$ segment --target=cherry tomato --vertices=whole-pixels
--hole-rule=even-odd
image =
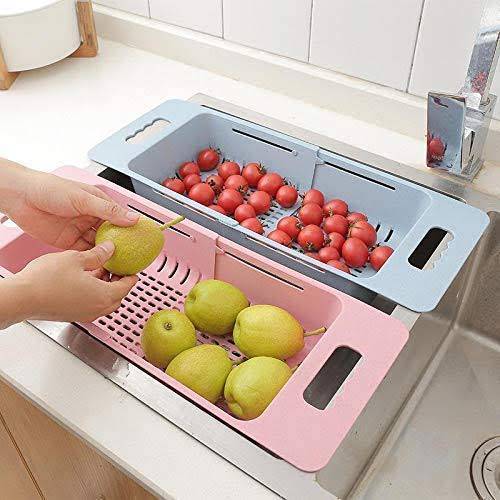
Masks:
[[[273,197],[275,197],[277,192],[280,187],[284,185],[284,180],[279,174],[275,173],[266,173],[259,181],[257,186],[259,191],[264,191],[268,193]]]
[[[222,192],[219,196],[217,203],[220,206],[229,214],[233,214],[236,208],[244,202],[243,197],[240,192],[234,189],[229,188],[222,191]]]
[[[248,218],[250,219],[246,219],[240,223],[241,226],[259,234],[263,234],[264,230],[260,221],[256,218]]]
[[[186,162],[181,165],[179,169],[179,175],[183,180],[187,175],[192,174],[200,174],[200,169],[198,165],[194,162]]]
[[[351,225],[360,220],[368,221],[368,217],[365,214],[357,212],[352,212],[354,213],[351,213],[346,217],[350,225]]]
[[[366,221],[356,221],[350,228],[349,231],[349,237],[359,238],[361,240],[369,247],[373,246],[376,242],[377,238],[377,234],[374,227]]]
[[[231,161],[224,161],[218,168],[218,172],[219,176],[223,178],[225,180],[229,177],[233,175],[239,175],[240,173],[240,168],[238,164],[238,163]]]
[[[321,248],[318,253],[319,258],[322,262],[326,263],[332,260],[338,260],[340,259],[340,255],[339,251],[335,248],[331,246],[326,246],[322,248]]]
[[[370,263],[373,268],[377,271],[381,268],[392,254],[394,250],[388,246],[380,246],[371,251],[370,258]]]
[[[307,252],[304,254],[316,260],[320,260],[318,252]]]
[[[330,260],[332,261],[328,261],[327,264],[336,268],[349,274],[350,274],[350,271],[348,266],[343,262],[339,260]]]
[[[325,242],[324,234],[322,230],[319,226],[310,224],[303,228],[300,232],[297,238],[297,241],[302,248],[307,251],[317,251],[323,247]]]
[[[302,204],[313,203],[315,203],[321,206],[323,206],[325,202],[323,193],[320,191],[316,189],[310,189],[302,196],[303,200],[302,199]]]
[[[244,176],[250,187],[256,188],[261,178],[265,175],[266,171],[264,167],[258,163],[253,162],[246,164],[242,171],[243,178]]]
[[[363,241],[355,237],[351,237],[347,239],[342,248],[342,256],[348,266],[353,267],[361,267],[366,264],[369,255],[367,246]]]
[[[219,153],[215,150],[210,148],[206,148],[199,152],[197,159],[197,163],[201,171],[209,171],[215,168],[219,162]]]
[[[346,237],[349,227],[349,222],[345,217],[341,215],[336,214],[325,218],[323,224],[323,228],[326,233],[336,232]],[[337,260],[335,259],[329,259],[332,260]]]
[[[205,182],[213,189],[216,194],[218,194],[222,191],[224,183],[224,180],[220,176],[216,174],[213,174],[207,177]]]
[[[209,208],[220,213],[224,215],[227,215],[226,211],[220,206],[218,205],[213,204],[208,206],[208,208]]]
[[[235,189],[243,194],[247,192],[249,186],[247,180],[243,176],[236,174],[237,175],[232,175],[228,177],[225,181],[224,185],[224,189]]]
[[[242,204],[237,207],[234,212],[234,217],[237,221],[241,223],[243,220],[256,217],[256,213],[254,208],[250,205],[248,203],[246,204]]]
[[[292,242],[292,240],[288,234],[283,231],[282,231],[278,229],[271,231],[267,237],[276,242],[286,246],[290,246]]]
[[[326,203],[323,207],[323,209],[325,216],[331,216],[337,214],[346,217],[348,212],[348,206],[346,202],[342,200],[338,199],[333,199]]]
[[[335,248],[340,252],[341,252],[342,247],[345,242],[345,237],[341,234],[336,232],[332,232],[328,234],[328,246],[331,246]]]
[[[255,191],[250,195],[248,199],[248,203],[253,206],[257,215],[263,214],[267,212],[270,208],[271,204],[271,196],[267,192],[263,191]]]
[[[184,194],[186,190],[185,186],[182,180],[181,180],[177,178],[166,178],[162,183],[163,186],[180,194]]]
[[[186,176],[183,180],[187,191],[189,192],[192,187],[197,184],[202,182],[200,175],[198,174],[193,173]]]
[[[296,202],[298,197],[298,193],[295,187],[288,185],[286,185],[279,188],[276,194],[276,199],[280,206],[285,208],[289,208],[293,206]]]
[[[314,224],[318,226],[322,223],[323,217],[323,212],[321,206],[314,203],[309,203],[302,206],[298,213],[299,218],[304,225]]]
[[[279,221],[277,225],[277,229],[284,231],[286,233],[294,240],[296,239],[302,227],[300,221],[296,217],[288,216],[283,218]]]
[[[188,197],[206,206],[210,206],[213,202],[215,197],[215,193],[211,187],[204,183],[197,183],[190,189]]]
[[[445,146],[441,139],[436,137],[430,140],[428,147],[428,151],[431,157],[431,159],[436,160],[440,160],[443,158],[445,151]]]

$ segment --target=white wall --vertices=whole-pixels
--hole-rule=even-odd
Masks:
[[[93,0],[98,3],[187,28],[363,79],[424,97],[429,90],[448,92],[456,92],[462,85],[485,0],[462,0],[458,9],[456,0],[337,0]],[[500,93],[500,74],[493,83],[493,92]],[[500,119],[500,105],[496,111],[496,117]]]

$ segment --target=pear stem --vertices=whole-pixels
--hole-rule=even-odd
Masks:
[[[325,327],[321,327],[321,328],[312,331],[306,332],[304,333],[304,337],[306,337],[318,335],[322,334],[326,332],[326,328]]]
[[[185,219],[185,217],[183,216],[179,216],[169,222],[162,225],[161,225],[159,229],[162,231],[166,229],[179,223]]]

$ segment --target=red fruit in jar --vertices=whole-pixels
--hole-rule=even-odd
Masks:
[[[351,237],[347,239],[342,248],[342,256],[347,265],[355,268],[364,266],[366,264],[369,255],[368,248],[365,243],[361,240],[355,237]]]
[[[319,258],[322,262],[326,263],[332,260],[338,260],[340,259],[340,255],[339,251],[335,248],[331,246],[326,246],[322,248],[318,251],[318,254]]]
[[[273,197],[275,197],[278,190],[284,185],[284,181],[281,175],[274,173],[266,173],[259,181],[257,187],[259,191],[265,191]]]
[[[322,230],[319,226],[310,224],[303,228],[300,232],[297,238],[297,241],[302,248],[307,251],[317,251],[323,247],[325,242],[324,234]]]
[[[206,206],[210,206],[213,202],[215,197],[215,193],[211,187],[204,183],[198,183],[193,186],[189,191],[188,196],[193,200]]]
[[[250,187],[256,188],[261,178],[265,175],[266,171],[264,167],[258,163],[253,162],[246,164],[242,171],[242,175],[247,181]]]
[[[215,150],[211,148],[206,148],[199,152],[197,159],[197,163],[201,171],[209,171],[215,168],[219,162],[219,153]]]
[[[267,237],[276,242],[286,246],[290,246],[292,242],[292,240],[288,234],[283,231],[282,231],[278,229],[271,231]]]
[[[225,189],[235,189],[243,194],[247,192],[249,186],[247,180],[243,176],[236,174],[237,175],[232,175],[228,177],[225,181],[224,186]]]
[[[373,246],[376,242],[377,238],[377,234],[374,227],[366,221],[356,221],[350,228],[349,231],[349,237],[359,238],[361,240],[369,247]]]
[[[331,246],[335,248],[340,252],[341,252],[342,247],[346,240],[346,239],[342,234],[335,232],[333,232],[328,234],[328,246]]]
[[[436,160],[440,160],[443,158],[445,151],[445,146],[441,139],[439,138],[432,138],[428,145],[428,151],[431,158],[431,159]]]
[[[350,225],[354,224],[356,222],[361,220],[368,221],[368,217],[365,214],[357,212],[355,212],[348,214],[347,217],[346,217]]]
[[[218,168],[218,172],[219,176],[223,178],[225,180],[231,176],[234,175],[239,175],[240,173],[240,168],[238,164],[238,163],[231,161],[224,161]]]
[[[162,183],[163,186],[180,194],[184,194],[186,190],[185,186],[182,180],[181,180],[177,178],[166,178]]]
[[[304,254],[316,260],[320,260],[318,253],[319,252],[307,252]]]
[[[222,192],[219,196],[217,203],[220,206],[225,210],[227,214],[233,214],[236,208],[244,202],[243,197],[240,192],[234,189],[230,188],[222,191]]]
[[[208,208],[209,208],[220,213],[224,215],[227,215],[226,211],[220,206],[218,205],[213,204],[208,206]]]
[[[340,234],[344,236],[348,234],[347,233],[349,228],[349,224],[348,220],[344,216],[336,214],[337,215],[330,216],[326,218],[323,223],[323,228],[326,233],[330,233],[335,232]]]
[[[381,268],[392,254],[394,250],[388,246],[379,246],[372,250],[370,254],[370,263],[373,268],[377,271]]]
[[[323,209],[325,216],[332,216],[336,214],[346,217],[348,212],[348,206],[346,202],[342,200],[338,199],[333,199],[326,203],[323,207]]]
[[[234,217],[237,221],[241,223],[243,220],[256,217],[256,213],[254,208],[250,205],[248,203],[246,204],[242,204],[237,207],[234,212]]]
[[[194,162],[186,162],[181,165],[179,169],[179,175],[183,180],[187,175],[194,174],[200,174],[200,169],[198,165]]]
[[[246,219],[240,223],[241,226],[259,234],[263,234],[264,230],[260,221],[256,218],[248,218],[250,219]]]
[[[250,195],[248,199],[248,203],[253,206],[257,215],[263,214],[267,212],[270,208],[272,199],[268,193],[264,191],[255,191]]]
[[[325,202],[323,193],[320,191],[316,189],[310,189],[302,196],[303,200],[302,199],[302,204],[313,203],[315,203],[321,206],[323,206]]]
[[[222,191],[224,184],[224,179],[218,175],[217,174],[213,174],[209,176],[208,176],[205,182],[213,189],[216,194],[218,194]]]
[[[296,239],[302,227],[302,225],[299,220],[295,217],[291,216],[288,216],[283,218],[279,221],[277,225],[277,229],[284,231],[286,233],[294,240]]]
[[[330,260],[332,261],[328,261],[327,264],[336,268],[349,274],[350,274],[350,271],[348,266],[343,262],[339,260]]]
[[[309,203],[302,206],[298,213],[299,218],[304,225],[308,225],[311,224],[319,226],[322,222],[323,218],[323,212],[321,206],[314,203]]]
[[[192,187],[197,184],[202,182],[200,175],[198,174],[193,173],[186,176],[183,180],[187,191],[189,192]]]
[[[288,208],[292,207],[296,202],[298,197],[298,193],[295,187],[288,185],[286,185],[279,188],[276,194],[276,200],[280,205],[281,207]]]

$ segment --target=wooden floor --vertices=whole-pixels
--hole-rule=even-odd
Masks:
[[[12,500],[27,500],[43,498],[49,500],[148,500],[156,498],[113,466],[92,448],[62,427],[6,384],[0,381],[0,498]]]

